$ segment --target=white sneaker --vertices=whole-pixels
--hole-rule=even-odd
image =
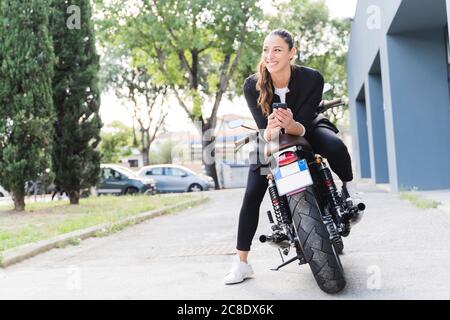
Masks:
[[[241,283],[242,282],[246,279],[251,277],[254,273],[252,268],[251,265],[241,261],[238,255],[234,255],[232,266],[230,272],[226,275],[224,279],[224,283],[228,285],[231,284]]]

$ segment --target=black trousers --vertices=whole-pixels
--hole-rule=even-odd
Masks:
[[[265,175],[260,173],[260,170],[249,170],[247,185],[240,213],[239,220],[236,250],[249,251],[258,225],[260,206],[266,192],[268,186],[268,182]],[[353,178],[351,160],[347,147],[334,131],[325,127],[317,127],[308,134],[305,137],[313,147],[315,152],[327,159],[331,169],[335,172],[342,181],[351,181]]]

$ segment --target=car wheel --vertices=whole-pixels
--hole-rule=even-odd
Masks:
[[[0,192],[0,197],[4,197],[4,194]]]
[[[125,194],[128,195],[134,195],[138,193],[139,192],[138,189],[131,187],[129,189],[128,187],[125,191]]]
[[[203,191],[203,190],[202,186],[196,183],[195,183],[190,186],[189,187],[188,192],[196,192]]]
[[[90,196],[91,195],[89,190],[83,190],[80,195],[80,198],[89,198]]]

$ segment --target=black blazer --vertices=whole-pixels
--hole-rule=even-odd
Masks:
[[[313,130],[312,124],[316,116],[316,111],[319,104],[322,99],[322,95],[324,84],[323,76],[317,70],[301,66],[291,65],[291,77],[288,85],[289,91],[286,95],[286,102],[288,106],[292,111],[294,120],[299,122],[305,127],[306,131],[305,137],[308,138],[308,134]],[[265,129],[267,126],[267,120],[257,102],[260,93],[256,89],[257,75],[253,74],[245,80],[243,88],[245,99],[256,123],[259,129]],[[267,160],[260,154],[259,158],[257,157],[258,149],[256,149],[250,153],[251,170],[256,170],[262,165],[267,164]],[[325,118],[321,123],[336,132],[338,131],[330,121]],[[272,111],[272,103],[276,102],[280,102],[279,96],[275,94],[270,105],[270,114]],[[315,127],[319,122],[315,121]]]
[[[291,77],[288,85],[289,91],[286,95],[286,102],[288,106],[292,111],[294,120],[300,122],[305,128],[307,133],[311,128],[312,121],[315,117],[317,107],[322,99],[322,93],[324,85],[324,80],[321,74],[317,71],[313,69],[296,65],[292,65],[291,70]],[[248,106],[259,129],[265,129],[267,126],[267,120],[257,102],[260,93],[256,90],[257,76],[255,73],[245,80],[243,90]],[[272,111],[271,103],[280,102],[279,96],[275,94],[270,105],[270,114]]]

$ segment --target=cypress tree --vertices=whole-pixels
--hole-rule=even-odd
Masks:
[[[54,146],[52,158],[56,184],[66,191],[70,199],[70,204],[79,204],[80,190],[96,184],[99,177],[101,155],[96,149],[100,141],[101,121],[99,115],[100,97],[98,81],[99,63],[99,57],[96,52],[94,31],[91,21],[91,6],[89,0],[75,0],[71,1],[59,0],[53,0],[51,16],[51,31],[56,59],[55,72],[53,79],[53,100],[57,118],[55,123]]]
[[[0,183],[12,194],[16,211],[23,211],[25,207],[24,196],[25,196],[24,185],[27,180],[34,180],[50,166],[51,142],[53,124],[54,120],[53,115],[52,92],[51,86],[54,58],[48,27],[49,0],[30,0],[26,1],[8,0],[0,0]]]

